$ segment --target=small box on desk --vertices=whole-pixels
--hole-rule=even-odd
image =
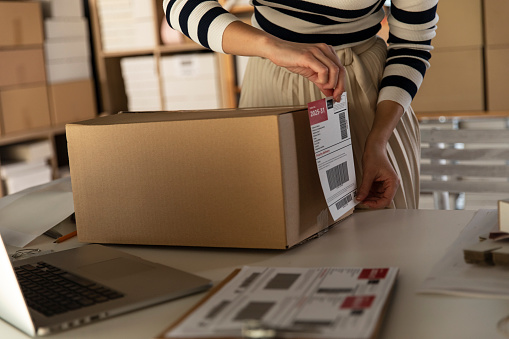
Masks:
[[[320,184],[315,158],[307,109],[302,107],[281,107],[276,108],[164,112],[124,113],[67,125],[66,131],[79,241],[84,242],[218,247],[287,249],[315,235],[333,224]]]

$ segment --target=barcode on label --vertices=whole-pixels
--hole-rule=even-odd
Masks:
[[[336,205],[337,210],[339,210],[343,207],[347,205],[351,200],[352,202],[352,198],[351,194],[349,194],[337,202]]]
[[[348,137],[347,124],[345,114],[345,112],[339,114],[340,129],[341,135],[341,139],[343,140],[347,138]]]
[[[344,162],[326,171],[326,175],[328,180],[329,187],[331,191],[336,188],[341,186],[343,184],[349,180],[348,170],[347,166],[347,162]]]

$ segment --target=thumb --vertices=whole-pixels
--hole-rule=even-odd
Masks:
[[[362,180],[361,185],[359,186],[356,199],[361,202],[367,198],[369,194],[374,178],[368,174],[366,172]]]

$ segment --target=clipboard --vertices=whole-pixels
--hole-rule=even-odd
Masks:
[[[169,336],[169,333],[180,325],[185,320],[217,293],[221,290],[241,272],[241,269],[235,269],[223,280],[219,284],[215,286],[197,303],[193,306],[178,319],[154,339],[202,339],[207,337],[199,336]],[[373,332],[370,336],[363,337],[359,337],[359,339],[376,339],[380,333],[383,323],[384,318],[388,311],[394,292],[397,279],[395,278],[388,291],[388,294],[383,303],[379,316],[377,317]],[[243,337],[238,335],[232,336],[227,335],[219,337],[214,335],[209,338],[239,339],[243,339]],[[299,339],[317,339],[312,337],[307,338],[302,336],[298,336]],[[293,338],[287,333],[285,333],[285,338]],[[274,338],[281,338],[277,334]],[[397,270],[396,276],[399,272]],[[337,339],[341,339],[339,336]]]
[[[177,320],[170,326],[164,331],[154,339],[159,339],[178,338],[176,337],[169,337],[165,335],[171,331],[179,325],[190,315],[220,290],[237,275],[240,271],[240,269],[236,269],[222,281],[217,285],[211,288],[203,298]],[[189,338],[192,339],[200,339],[198,338]]]

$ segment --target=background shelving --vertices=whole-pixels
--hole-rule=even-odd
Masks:
[[[126,92],[126,83],[123,78],[122,63],[123,58],[146,56],[153,57],[156,67],[155,71],[159,78],[159,94],[160,102],[158,106],[162,109],[168,110],[172,107],[165,99],[164,86],[167,82],[161,71],[161,61],[169,57],[181,56],[185,59],[188,54],[199,53],[211,53],[215,59],[217,95],[217,107],[226,108],[233,108],[237,106],[239,89],[237,83],[235,60],[233,56],[211,52],[168,27],[165,19],[161,1],[153,0],[137,0],[138,6],[143,5],[151,10],[152,30],[147,33],[148,40],[154,39],[152,47],[120,47],[113,49],[105,43],[105,34],[109,20],[106,16],[113,15],[104,10],[104,0],[88,0],[95,54],[96,74],[100,97],[99,104],[101,113],[114,114],[120,111],[129,110],[129,96]],[[252,7],[246,4],[231,8],[231,11],[244,20],[248,21],[252,11]],[[165,33],[171,34],[175,37],[175,43],[165,44]],[[121,16],[125,18],[126,22],[130,21],[132,10],[126,10]],[[207,88],[198,86],[194,97],[199,98],[202,91],[206,92]],[[189,109],[193,109],[193,101],[190,101]],[[179,69],[174,69],[175,73],[179,73]],[[178,110],[183,108],[179,105]],[[191,62],[189,58],[186,63]]]

